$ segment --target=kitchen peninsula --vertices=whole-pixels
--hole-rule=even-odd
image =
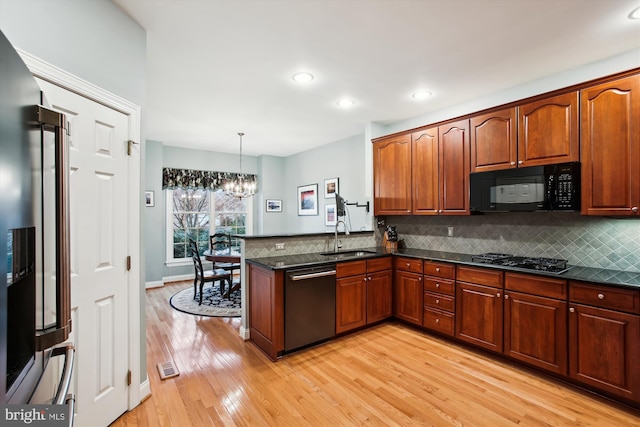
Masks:
[[[490,352],[495,356],[533,368],[574,385],[592,390],[624,403],[640,407],[640,368],[635,361],[640,351],[640,273],[585,267],[573,265],[559,274],[477,262],[472,254],[408,248],[389,253],[375,244],[376,237],[372,231],[354,236],[342,236],[343,254],[336,256],[326,255],[331,249],[332,235],[277,236],[291,253],[275,256],[268,247],[275,247],[275,241],[266,237],[245,239],[247,272],[248,320],[251,340],[274,361],[285,354],[285,278],[288,271],[297,268],[336,265],[336,337],[376,323],[394,319],[416,326],[422,333],[431,333]],[[374,284],[378,296],[387,285],[389,314],[367,323],[371,301],[366,295]],[[606,364],[598,363],[605,348],[618,355]],[[300,249],[306,245],[313,249],[295,253],[294,247]]]

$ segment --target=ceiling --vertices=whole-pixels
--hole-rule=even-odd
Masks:
[[[240,132],[244,132],[243,154],[286,156],[362,133],[370,122],[387,124],[436,111],[638,48],[640,56],[640,20],[628,20],[629,13],[640,4],[637,0],[245,0],[111,0],[147,30],[147,97],[144,115],[145,137],[169,145],[232,153],[238,153]],[[311,83],[300,85],[290,78],[298,71],[308,71],[316,77]],[[356,101],[350,109],[339,109],[336,102],[345,95]],[[433,93],[425,101],[417,101],[410,95],[420,89]]]

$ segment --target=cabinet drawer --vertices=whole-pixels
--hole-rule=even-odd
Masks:
[[[496,270],[463,266],[457,266],[457,280],[472,283],[495,287],[502,288],[504,277],[503,272]]]
[[[366,260],[360,260],[358,261],[354,261],[337,263],[336,268],[336,277],[339,278],[352,276],[366,273]]]
[[[423,269],[423,261],[418,259],[400,257],[394,258],[394,264],[396,269],[399,270],[414,272],[418,273],[422,273]]]
[[[567,284],[566,280],[538,276],[534,276],[507,272],[505,275],[505,289],[522,292],[535,295],[559,299],[566,299],[567,293]]]
[[[423,325],[424,327],[452,336],[454,335],[455,327],[455,315],[451,313],[445,312],[427,307],[424,308]]]
[[[571,302],[578,302],[599,307],[640,314],[640,290],[627,289],[603,286],[578,282],[570,282],[569,287],[569,298]]]
[[[455,309],[455,297],[445,295],[428,292],[425,292],[424,297],[424,305],[440,309],[446,311],[453,312]]]
[[[366,260],[366,264],[367,272],[370,273],[379,271],[390,270],[392,269],[392,258],[389,256],[383,257]]]
[[[431,261],[424,261],[424,274],[433,276],[446,278],[455,279],[455,266],[451,264]]]
[[[455,295],[455,281],[451,280],[434,278],[433,277],[425,276],[424,279],[424,290],[439,293],[450,295]]]

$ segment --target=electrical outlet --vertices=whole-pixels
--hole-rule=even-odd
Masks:
[[[285,248],[285,243],[276,243],[275,245],[275,249],[278,250],[284,250]]]
[[[447,230],[447,236],[449,237],[453,237],[454,233],[454,227],[450,226],[449,226]]]

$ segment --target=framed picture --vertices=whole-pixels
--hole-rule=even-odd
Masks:
[[[330,179],[325,179],[324,182],[324,197],[327,198],[334,198],[336,193],[339,193],[339,178],[332,178]]]
[[[297,187],[298,216],[311,215],[318,215],[318,184],[311,184]]]
[[[148,207],[152,207],[155,205],[154,198],[154,191],[145,191],[145,206]]]
[[[325,225],[328,226],[335,226],[337,221],[337,219],[336,204],[328,204],[330,205],[325,205]]]
[[[266,212],[282,212],[282,200],[272,199],[267,199],[266,202]]]

